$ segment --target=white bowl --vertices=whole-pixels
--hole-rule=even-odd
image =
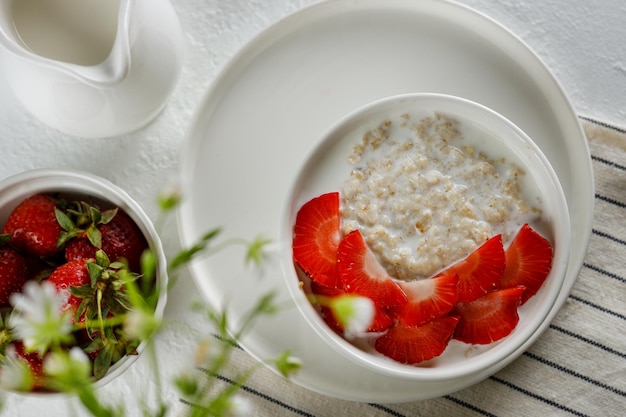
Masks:
[[[438,94],[417,93],[390,97],[368,104],[343,118],[326,132],[308,155],[290,189],[282,219],[280,237],[283,248],[281,256],[285,282],[300,312],[319,337],[333,347],[337,353],[370,370],[393,377],[421,381],[440,381],[456,379],[490,370],[494,372],[512,360],[533,342],[547,326],[546,319],[561,290],[568,263],[570,239],[570,226],[566,200],[558,179],[548,160],[532,140],[510,121],[486,107],[462,98]],[[526,173],[523,183],[524,192],[540,197],[543,202],[541,219],[533,226],[550,241],[554,250],[553,264],[549,275],[538,293],[519,309],[520,322],[511,334],[495,343],[477,348],[453,340],[441,356],[428,362],[428,366],[409,366],[361,349],[352,344],[329,328],[308,300],[300,280],[293,263],[291,244],[296,213],[304,203],[315,197],[328,192],[339,191],[350,170],[346,157],[363,135],[389,117],[395,118],[405,113],[410,115],[412,120],[437,113],[449,116],[460,122],[465,136],[477,150],[486,152],[490,157],[503,156],[509,161],[515,161]]]
[[[84,199],[90,199],[105,206],[115,206],[126,212],[139,227],[158,260],[158,268],[156,272],[156,284],[159,295],[154,314],[159,318],[163,317],[167,296],[167,277],[166,260],[161,241],[148,216],[139,205],[122,189],[105,179],[87,172],[65,169],[35,169],[7,178],[0,182],[0,227],[5,223],[11,211],[21,202],[30,196],[39,193],[58,193],[66,197],[80,197]],[[103,386],[120,375],[134,363],[149,341],[142,341],[137,349],[138,355],[128,355],[113,364],[105,376],[94,383],[96,387]]]

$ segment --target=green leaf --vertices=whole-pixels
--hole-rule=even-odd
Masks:
[[[104,348],[104,343],[101,337],[95,337],[87,346],[82,348],[85,353],[94,353],[99,351]]]
[[[81,286],[70,286],[69,289],[70,293],[75,296],[80,298],[84,298],[89,297],[92,293],[92,287],[89,285],[83,285]]]
[[[11,237],[11,234],[7,233],[5,234],[0,234],[0,245],[4,245],[4,244],[8,243]]]
[[[72,231],[76,229],[76,227],[73,221],[62,211],[57,208],[55,208],[55,214],[57,221],[63,230],[68,231],[68,232]]]
[[[58,240],[57,238],[56,246],[60,248],[67,243],[67,241],[79,235],[80,231],[75,224],[70,218],[67,214],[55,207],[55,216],[59,224],[63,230],[59,235]]]
[[[118,211],[117,207],[113,209],[106,210],[100,213],[100,220],[97,224],[107,224],[114,218]]]
[[[93,226],[100,224],[102,216],[100,211],[97,207],[91,206],[89,206],[89,211]]]
[[[88,239],[93,246],[99,249],[103,248],[102,247],[102,239],[100,230],[94,225],[90,225],[86,231],[86,234]]]
[[[58,239],[56,243],[57,248],[60,248],[64,246],[67,241],[71,239],[72,237],[70,233],[63,231],[59,233],[59,235]]]
[[[112,358],[113,354],[112,349],[107,346],[105,346],[97,355],[93,365],[93,369],[94,375],[96,379],[101,379],[107,372],[110,367],[112,362]]]
[[[182,265],[186,264],[192,260],[195,255],[205,250],[209,243],[221,232],[221,228],[217,228],[210,231],[203,236],[201,238],[198,242],[189,248],[181,251],[174,257],[170,263],[169,267],[170,271],[175,269]]]
[[[96,263],[90,260],[88,260],[87,262],[86,260],[86,265],[89,272],[89,274],[91,281],[91,286],[94,287],[99,279],[100,279],[104,270],[104,268]]]
[[[79,305],[75,312],[73,320],[76,323],[80,322],[80,319],[82,315],[86,312],[88,308],[91,304],[91,298],[84,298]],[[88,313],[85,321],[88,327],[89,323],[91,319],[91,318]]]
[[[182,395],[190,397],[194,395],[199,392],[200,385],[197,379],[193,376],[189,374],[183,374],[175,379],[174,382],[176,386]]]
[[[182,199],[179,193],[175,192],[161,192],[158,196],[157,201],[160,208],[163,212],[168,212],[172,210],[179,205]]]
[[[110,260],[106,253],[103,250],[99,249],[101,250],[96,251],[96,264],[102,268],[108,268],[110,265]]]
[[[274,292],[269,292],[260,298],[252,312],[254,314],[266,314],[268,315],[275,314],[279,309],[277,305],[274,302],[276,295]]]
[[[114,298],[116,303],[120,305],[124,310],[129,311],[133,309],[133,306],[130,301],[127,294],[124,292],[117,292]]]
[[[291,356],[289,351],[285,351],[275,360],[275,364],[277,369],[282,376],[288,377],[296,372],[301,369],[302,365],[301,361]]]
[[[253,241],[249,244],[247,253],[245,259],[246,263],[252,263],[256,265],[256,266],[260,266],[263,260],[264,249],[270,242],[271,244],[271,239],[264,238],[260,236]]]

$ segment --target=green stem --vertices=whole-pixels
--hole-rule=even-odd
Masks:
[[[183,261],[178,261],[175,259],[169,264],[168,268],[168,272],[172,273],[182,265],[190,261],[192,257],[200,256],[204,257],[208,257],[223,250],[227,247],[240,244],[240,245],[247,246],[250,244],[247,240],[240,238],[231,238],[227,239],[213,247],[203,246],[200,249],[200,246],[196,247],[193,251],[191,256]],[[208,244],[208,240],[201,243],[203,244]],[[212,235],[212,237],[216,235]]]
[[[239,244],[244,246],[248,246],[249,242],[242,238],[231,238],[225,240],[219,244],[218,244],[212,248],[208,248],[203,255],[205,256],[209,256],[222,250],[230,246]]]
[[[81,402],[91,413],[95,417],[115,417],[115,413],[111,410],[101,405],[91,388],[82,388],[78,393],[79,398]]]
[[[105,335],[105,329],[104,322],[102,314],[102,300],[103,294],[102,292],[99,288],[97,291],[97,305],[98,319],[101,335],[104,341]]]
[[[162,399],[163,398],[162,393],[163,393],[161,373],[159,372],[160,366],[158,359],[158,356],[154,340],[149,342],[146,347],[151,368],[153,370],[155,386],[156,386],[156,392],[160,402],[160,405],[163,406]]]

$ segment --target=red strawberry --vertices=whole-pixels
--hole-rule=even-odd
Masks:
[[[147,247],[147,243],[145,238],[136,224],[125,212],[118,210],[114,217],[108,222],[98,226],[101,236],[101,248],[107,255],[111,261],[126,260],[131,271],[140,272],[140,261],[142,253]],[[65,256],[67,260],[71,260],[85,258],[94,258],[96,252],[99,248],[92,245],[86,236],[82,236],[73,239],[68,242],[65,252]]]
[[[459,280],[458,287],[458,302],[468,302],[478,298],[495,288],[496,283],[501,279],[505,266],[505,255],[501,235],[496,235],[490,239],[464,259],[448,268],[442,273],[447,275],[454,274],[458,275]]]
[[[538,291],[549,274],[551,267],[553,254],[551,246],[548,241],[531,228],[528,224],[524,224],[521,228],[506,251],[506,264],[503,276],[497,286],[500,288],[509,288],[519,286],[523,286],[527,288],[522,297],[522,305]]]
[[[374,316],[370,325],[367,330],[369,332],[382,332],[390,328],[394,324],[394,320],[389,314],[386,309],[375,305],[375,309]]]
[[[12,293],[20,292],[23,286],[29,277],[29,270],[27,261],[23,256],[10,246],[0,246],[0,307],[8,306],[9,302],[9,298]]]
[[[86,258],[95,258],[95,252],[99,249],[93,246],[87,237],[77,237],[68,241],[65,251],[65,257],[67,261],[69,261]]]
[[[43,359],[39,356],[37,352],[27,352],[22,342],[20,341],[13,341],[7,348],[7,352],[14,348],[15,352],[15,358],[28,366],[32,379],[30,387],[21,387],[25,390],[35,390],[43,388],[45,383],[45,378],[43,368]]]
[[[380,353],[398,362],[408,364],[416,364],[431,359],[440,355],[446,348],[451,338],[459,318],[452,316],[443,316],[430,321],[420,326],[410,326],[398,324],[390,329],[375,341],[375,349]]]
[[[337,249],[341,239],[339,205],[339,195],[336,191],[332,193],[324,194],[309,201],[303,205],[297,213],[294,228],[294,235],[292,244],[294,260],[310,277],[314,281],[329,287],[335,287],[339,284],[336,272]]]
[[[321,296],[320,303],[322,317],[328,326],[338,333],[343,334],[344,330],[343,326],[335,317],[331,308],[325,305],[330,297],[331,298],[347,294],[343,289],[325,287],[313,282],[311,284],[312,293],[317,296]],[[375,305],[375,313],[371,323],[367,330],[369,332],[381,332],[389,328],[395,322],[388,313],[385,308],[381,307]]]
[[[47,280],[54,285],[58,293],[61,293],[67,300],[62,308],[63,312],[68,311],[74,316],[78,309],[83,299],[70,293],[70,287],[79,287],[92,283],[87,266],[87,259],[77,259],[68,262],[55,269]]]
[[[140,262],[141,256],[148,245],[146,240],[143,234],[135,222],[124,211],[119,211],[112,221],[104,225],[100,228],[102,235],[102,249],[109,257],[112,261],[116,261],[120,259],[125,259],[129,262],[129,266],[131,270],[136,272],[140,270]]]
[[[399,322],[409,326],[417,326],[433,319],[444,315],[451,311],[457,301],[458,297],[457,291],[458,279],[457,275],[441,275],[428,279],[416,280],[409,282],[399,282],[399,284],[407,296],[408,302],[393,309],[394,312]]]
[[[10,214],[4,226],[2,233],[6,233],[11,234],[11,238],[10,243],[23,253],[34,256],[48,257],[53,256],[61,252],[62,248],[58,247],[57,244],[62,229],[56,218],[55,209],[57,206],[55,202],[43,194],[37,194],[28,198],[18,205]]]
[[[492,291],[480,298],[471,302],[457,304],[452,313],[460,315],[460,320],[454,333],[454,338],[465,343],[474,344],[488,344],[501,339],[511,333],[519,321],[518,310],[525,287],[515,287]]]
[[[361,234],[357,229],[346,235],[339,244],[337,255],[337,261],[339,276],[347,293],[357,294],[372,299],[375,304],[382,307],[401,305],[407,302],[407,297],[399,286],[388,274],[376,258],[374,254],[367,246]]]

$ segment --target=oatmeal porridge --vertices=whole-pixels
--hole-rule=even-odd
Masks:
[[[365,133],[348,157],[352,170],[341,191],[342,233],[358,229],[381,263],[394,278],[407,281],[431,276],[443,268],[463,258],[493,235],[502,234],[504,242],[508,240],[522,223],[540,215],[540,209],[525,202],[521,194],[521,179],[524,175],[523,170],[503,158],[493,159],[480,152],[465,139],[464,128],[459,121],[441,114],[436,114],[415,120],[406,115],[387,119],[376,128]]]

